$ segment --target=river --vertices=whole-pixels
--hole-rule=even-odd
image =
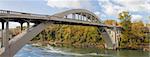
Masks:
[[[93,48],[95,49],[89,48],[68,48],[62,47],[64,48],[60,47],[54,47],[47,45],[49,46],[43,47],[38,47],[28,44],[24,46],[14,57],[150,57],[150,52],[146,52],[139,50],[116,50],[118,51],[114,50],[110,50],[98,49]]]

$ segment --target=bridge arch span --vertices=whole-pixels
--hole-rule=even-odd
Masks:
[[[79,20],[86,18],[87,19],[83,21],[89,21],[90,19],[90,22],[97,22],[95,23],[100,22],[99,17],[92,12],[88,10],[82,9],[73,9],[71,10],[67,10],[63,12],[52,15],[55,16],[60,17],[64,17],[64,18],[69,15],[72,14],[72,17],[74,15],[78,15],[82,16],[81,18],[79,16],[78,18],[80,18],[80,19]],[[83,17],[85,17],[83,18],[82,17]]]

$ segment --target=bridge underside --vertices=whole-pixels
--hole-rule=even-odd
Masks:
[[[40,23],[32,27],[27,29],[18,35],[14,37],[10,40],[8,41],[8,39],[8,37],[4,37],[5,39],[3,40],[6,40],[9,42],[8,43],[4,43],[5,47],[5,51],[1,54],[1,57],[13,57],[13,55],[14,55],[27,43],[38,34],[43,30],[44,30],[44,29],[48,24],[52,24],[51,23],[47,23],[43,22],[45,23]],[[98,27],[100,28],[104,28],[102,29],[106,31],[101,31],[102,33],[102,35],[106,43],[106,46],[105,47],[109,49],[114,49],[118,46],[115,45],[117,45],[113,38],[111,37],[107,30],[108,30],[106,27],[106,29],[103,27]],[[65,22],[64,24],[76,25],[75,23],[71,24],[73,23],[67,23]],[[81,24],[86,26],[90,26],[92,25]],[[52,23],[55,24],[61,24],[59,23]],[[3,35],[5,36],[4,33]],[[80,24],[76,24],[78,25]]]
[[[13,57],[14,53],[15,54],[27,43],[34,37],[38,34],[43,30],[44,30],[45,26],[46,28],[47,23],[41,23],[31,28],[24,31],[20,34],[16,36],[8,42],[8,46],[5,47],[5,51],[1,54],[1,57]],[[8,56],[8,54],[9,54],[9,55]]]

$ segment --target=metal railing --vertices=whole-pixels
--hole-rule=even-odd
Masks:
[[[32,17],[39,18],[47,18],[48,15],[46,15],[34,14],[21,12],[12,11],[6,10],[0,10],[0,15],[13,15],[19,17],[30,17],[34,18]]]

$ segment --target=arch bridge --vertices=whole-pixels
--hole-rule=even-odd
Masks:
[[[106,48],[110,49],[114,49],[118,47],[118,40],[117,40],[120,34],[120,27],[107,25],[101,23],[98,16],[97,16],[93,13],[87,10],[83,9],[71,9],[73,10],[69,10],[52,15],[44,15],[28,13],[12,11],[4,10],[0,10],[0,21],[2,25],[1,32],[1,41],[0,56],[3,57],[12,57],[27,43],[34,37],[42,31],[47,25],[52,24],[61,24],[76,25],[91,26],[95,26],[99,28],[102,33],[102,37],[103,36],[106,43]],[[10,36],[9,31],[9,22],[16,22],[20,23],[21,27],[21,30],[23,30],[23,23],[27,23],[27,29],[16,36],[12,37]],[[34,23],[34,25],[32,26],[30,26],[30,23]]]

